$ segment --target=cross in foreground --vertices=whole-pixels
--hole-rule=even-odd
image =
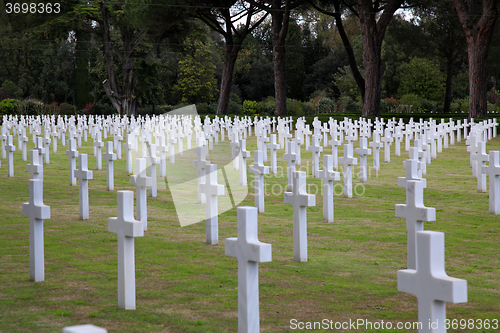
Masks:
[[[293,171],[293,183],[292,192],[284,192],[284,202],[293,205],[293,246],[294,260],[297,262],[307,262],[307,206],[315,206],[315,195],[307,194],[306,191],[306,173],[303,171]]]
[[[444,233],[431,231],[419,231],[417,234],[418,250],[416,269],[399,270],[397,276],[398,290],[412,294],[416,296],[418,300],[418,320],[422,326],[418,333],[430,332],[435,333],[446,332],[445,326],[446,314],[446,302],[457,303],[467,302],[467,281],[462,279],[453,278],[448,276],[445,271],[444,242]]]
[[[29,195],[30,199],[29,203],[23,203],[23,215],[30,217],[30,279],[36,282],[44,281],[44,238],[43,219],[50,219],[50,207],[43,204],[43,181],[39,179],[29,179]]]
[[[256,207],[237,207],[238,238],[226,238],[225,243],[225,254],[238,258],[238,332],[256,333],[260,332],[258,264],[260,262],[270,262],[272,259],[272,248],[271,244],[263,243],[258,240],[258,231],[257,224],[258,212]]]
[[[118,307],[127,310],[135,310],[136,306],[135,287],[135,254],[134,237],[140,237],[144,236],[144,230],[142,222],[134,220],[134,216],[133,207],[134,195],[132,191],[117,191],[117,217],[110,217],[108,221],[108,228],[109,232],[116,233],[118,237]]]

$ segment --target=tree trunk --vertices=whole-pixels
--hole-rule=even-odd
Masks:
[[[483,117],[487,117],[487,84],[486,61],[488,51],[498,14],[497,7],[497,0],[482,0],[482,12],[480,15],[475,1],[453,0],[461,24],[466,36],[468,52],[469,72],[469,118]]]
[[[360,16],[362,32],[363,48],[363,57],[365,73],[365,80],[364,85],[365,89],[364,96],[364,102],[362,112],[363,117],[376,116],[380,115],[380,108],[382,69],[381,50],[382,38],[378,38],[376,22],[369,12],[367,14],[360,10]],[[364,14],[369,17],[364,17]]]
[[[134,31],[125,27],[120,27],[123,46],[123,51],[115,48],[110,36],[110,26],[108,20],[108,16],[105,1],[101,1],[102,28],[104,43],[104,51],[108,75],[108,79],[103,82],[104,89],[109,99],[120,115],[130,115],[135,114],[136,108],[136,96],[135,85],[136,79],[134,76],[134,50],[141,41],[145,34],[135,36]],[[119,84],[116,75],[113,50],[122,63],[122,85]]]
[[[289,0],[287,0],[284,11],[281,7],[281,0],[274,0],[274,5],[275,11],[271,13],[272,19],[272,29],[273,51],[274,74],[275,96],[275,104],[276,106],[275,115],[283,117],[287,115],[286,99],[287,91],[285,61],[285,41],[288,28],[289,14],[288,6]]]
[[[388,25],[393,16],[395,11],[400,7],[402,0],[390,0],[385,3],[383,12],[379,12],[380,1],[374,3],[370,0],[358,0],[358,13],[360,20],[362,33],[363,47],[363,57],[365,72],[365,92],[362,116],[366,117],[371,116],[377,116],[380,114],[381,84],[385,66],[381,59],[382,42]]]
[[[238,45],[226,45],[226,53],[222,75],[220,92],[218,105],[217,114],[226,114],[229,102],[232,84],[234,69],[237,58],[240,48]]]
[[[481,118],[487,116],[487,82],[486,61],[489,43],[486,46],[480,38],[470,37],[468,35],[467,40],[468,50],[469,72],[469,118]]]

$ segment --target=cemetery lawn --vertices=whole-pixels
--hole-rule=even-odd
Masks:
[[[7,160],[2,160],[0,173],[0,332],[60,332],[66,326],[89,323],[106,328],[112,332],[237,332],[237,259],[224,255],[224,239],[237,236],[235,207],[219,215],[219,245],[205,246],[205,222],[180,227],[170,189],[158,187],[158,198],[148,198],[148,229],[143,237],[135,239],[137,311],[128,311],[117,309],[117,236],[108,231],[108,218],[116,215],[116,190],[134,190],[125,169],[125,151],[122,160],[114,161],[115,191],[106,191],[106,164],[103,160],[103,170],[97,171],[90,138],[78,152],[89,154],[89,170],[93,170],[94,179],[89,181],[90,205],[90,220],[84,221],[78,219],[78,186],[69,186],[67,149],[59,141],[57,155],[50,150],[50,165],[44,165],[44,204],[51,206],[51,218],[44,221],[45,241],[45,281],[36,283],[29,280],[29,219],[22,215],[22,203],[28,201],[28,174],[19,149],[15,153],[15,177],[7,178]],[[417,302],[414,296],[397,291],[397,270],[406,268],[406,240],[405,219],[395,218],[395,204],[405,204],[405,189],[397,186],[397,178],[406,175],[401,163],[409,156],[401,144],[402,157],[395,157],[392,145],[391,163],[383,163],[383,148],[380,153],[381,169],[377,174],[370,172],[366,183],[360,183],[356,174],[353,178],[353,198],[349,199],[339,195],[342,182],[335,182],[335,223],[325,224],[322,218],[321,181],[311,177],[311,153],[302,148],[302,165],[296,169],[308,172],[309,193],[316,194],[316,207],[308,207],[308,263],[293,262],[292,233],[292,206],[284,204],[283,191],[287,184],[286,163],[282,158],[284,150],[278,150],[278,175],[266,175],[265,213],[259,214],[259,241],[272,244],[272,262],[259,264],[261,332],[299,331],[290,323],[327,321],[346,322],[362,319],[372,322],[417,322]],[[488,213],[488,193],[478,193],[469,165],[469,156],[463,140],[440,153],[427,168],[427,187],[424,191],[424,205],[436,208],[436,222],[425,222],[424,229],[445,232],[445,259],[447,275],[468,280],[468,303],[447,305],[447,318],[451,320],[500,319],[500,217]],[[363,327],[333,331],[374,332],[416,332],[416,329],[384,330]],[[248,173],[249,193],[241,205],[254,205],[252,174]],[[496,329],[458,328],[448,332],[492,332]],[[252,152],[247,164],[252,164],[256,142],[253,136],[247,143],[247,150]],[[500,136],[487,143],[487,150],[500,150]],[[221,145],[230,154],[227,138]],[[321,332],[326,330],[312,329],[306,332]],[[368,165],[372,166],[372,156],[368,156]],[[34,148],[30,137],[28,149]],[[331,153],[330,147],[322,153]]]

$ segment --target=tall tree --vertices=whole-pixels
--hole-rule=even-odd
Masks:
[[[249,4],[242,0],[220,0],[218,1],[208,1],[212,6],[203,7],[197,11],[197,17],[199,18],[212,29],[222,35],[225,41],[224,67],[223,68],[217,114],[225,114],[227,111],[233,78],[235,64],[242,44],[246,36],[250,33],[265,20],[267,14],[261,16],[256,20],[251,20],[262,11],[252,4]],[[244,23],[235,27],[236,22],[241,22],[244,18]]]
[[[453,0],[461,24],[466,36],[468,52],[469,72],[469,118],[484,117],[487,115],[487,82],[486,61],[490,44],[496,21],[498,17],[497,0],[482,0],[481,9],[477,0]]]
[[[347,6],[359,17],[362,31],[363,49],[363,57],[365,77],[365,92],[362,113],[363,116],[376,116],[380,114],[380,104],[382,79],[385,68],[381,55],[382,48],[382,44],[386,30],[396,10],[401,7],[403,0],[388,0],[383,2],[378,0],[344,0]]]
[[[273,52],[275,96],[276,108],[275,114],[278,116],[286,116],[287,112],[286,105],[287,86],[286,79],[285,52],[285,47],[286,37],[288,30],[290,18],[290,12],[307,1],[308,0],[270,0],[257,2],[254,0],[246,0],[250,3],[267,12],[271,15],[272,21],[271,27],[272,32]]]

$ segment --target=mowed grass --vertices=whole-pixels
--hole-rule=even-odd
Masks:
[[[89,155],[89,169],[94,171],[94,179],[90,181],[90,221],[78,220],[78,186],[69,186],[67,148],[58,143],[59,152],[54,154],[51,147],[50,164],[44,166],[44,204],[51,206],[51,218],[44,221],[45,241],[45,282],[35,283],[29,280],[29,219],[22,215],[22,203],[28,201],[28,174],[19,149],[15,153],[15,177],[7,178],[7,160],[2,160],[0,174],[0,332],[61,332],[64,326],[89,323],[107,328],[109,332],[237,332],[237,259],[224,255],[224,239],[237,236],[235,207],[219,214],[219,245],[205,245],[205,222],[180,227],[168,182],[161,178],[157,198],[148,198],[148,228],[144,236],[135,240],[137,311],[126,311],[117,308],[117,236],[108,231],[108,218],[116,215],[116,190],[134,190],[125,169],[125,159],[115,161],[115,191],[106,191],[106,164],[103,159],[103,170],[96,171],[91,140],[78,150]],[[397,270],[406,268],[406,239],[405,220],[395,217],[395,204],[405,204],[405,189],[397,186],[397,178],[405,175],[402,163],[408,156],[401,144],[402,157],[395,157],[392,145],[391,163],[383,163],[383,149],[380,154],[382,170],[370,173],[368,181],[362,185],[354,175],[354,198],[341,196],[341,182],[336,182],[335,223],[323,223],[321,181],[311,177],[311,153],[302,148],[302,164],[296,168],[308,172],[309,191],[316,195],[316,207],[308,207],[308,263],[293,262],[293,206],[284,204],[283,191],[287,184],[286,161],[282,161],[283,149],[278,152],[279,175],[266,175],[265,213],[259,214],[259,240],[272,245],[273,262],[259,264],[261,332],[300,331],[291,326],[291,320],[302,322],[323,321],[343,322],[361,319],[396,323],[417,321],[417,302],[414,296],[397,291]],[[425,222],[425,230],[445,232],[446,271],[450,276],[468,280],[468,303],[447,305],[448,319],[500,319],[500,274],[499,215],[488,214],[488,193],[478,193],[469,166],[469,157],[463,140],[440,153],[427,168],[424,204],[436,208],[437,221]],[[254,205],[253,174],[248,174],[249,194],[239,205]],[[255,136],[247,140],[247,149],[252,152],[247,164],[253,164],[253,152],[256,148]],[[487,150],[500,150],[500,136],[487,143]],[[493,332],[497,329],[467,329],[448,332]],[[227,137],[216,149],[230,154]],[[392,331],[360,328],[338,331],[387,332]],[[225,160],[213,152],[210,158]],[[28,149],[34,147],[30,137]],[[331,153],[331,148],[325,148],[324,153]],[[373,165],[371,155],[367,165]]]

